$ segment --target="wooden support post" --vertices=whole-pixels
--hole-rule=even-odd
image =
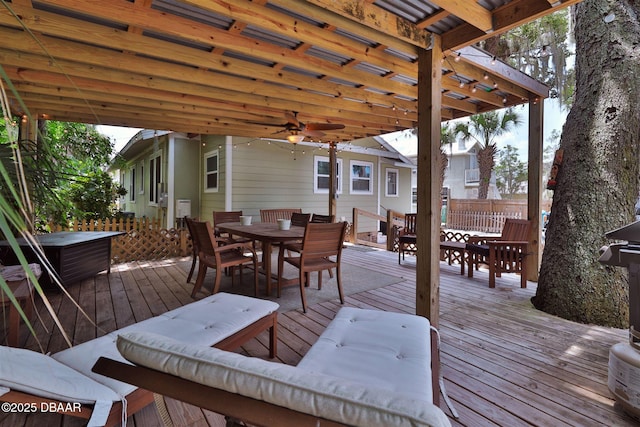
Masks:
[[[418,53],[418,124],[417,213],[417,249],[416,294],[416,314],[429,318],[431,324],[437,327],[439,322],[439,259],[440,203],[439,172],[437,167],[440,144],[442,68],[440,61],[442,57],[441,38],[434,34],[431,50],[420,49]]]
[[[337,143],[335,142],[330,142],[329,145],[330,180],[329,191],[329,199],[328,214],[336,217],[337,213],[337,153],[336,155]]]
[[[527,258],[527,280],[537,282],[541,257],[541,219],[542,175],[543,149],[543,115],[544,109],[543,99],[529,102],[528,163],[528,219],[532,221],[529,250],[531,253]]]

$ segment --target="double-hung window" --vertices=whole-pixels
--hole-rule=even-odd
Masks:
[[[386,176],[385,197],[399,197],[398,189],[398,185],[399,169],[386,168]]]
[[[368,162],[352,160],[350,163],[351,169],[351,194],[373,194],[373,162]]]
[[[320,194],[323,193],[328,193],[330,188],[330,161],[329,157],[318,156],[314,156],[314,193]],[[336,178],[336,186],[338,194],[342,193],[342,159],[336,159],[337,166],[336,171],[337,171]]]
[[[205,192],[217,192],[219,188],[219,154],[218,150],[205,153],[204,168],[205,175],[204,180],[204,184]]]
[[[160,184],[162,183],[161,166],[161,155],[159,154],[149,159],[149,183],[150,187],[149,194],[149,202],[152,204],[157,204],[159,201],[161,195],[159,194],[161,191]]]
[[[129,197],[131,202],[135,202],[136,198],[137,191],[136,190],[136,168],[137,167],[133,166],[130,171],[130,182]]]

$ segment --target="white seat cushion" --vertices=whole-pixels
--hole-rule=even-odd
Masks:
[[[446,427],[451,425],[441,409],[428,402],[409,399],[404,395],[350,381],[343,378],[312,373],[300,368],[249,357],[208,347],[194,346],[154,334],[139,332],[133,332],[119,336],[117,344],[122,355],[131,362],[209,386],[349,425],[367,427],[409,426],[416,427],[425,426]]]
[[[414,315],[348,307],[340,309],[332,321],[297,366],[309,371],[345,378],[363,384],[381,388],[404,394],[413,399],[433,401],[431,365],[430,324],[427,318]]]
[[[224,293],[218,293],[208,297],[115,331],[104,336],[56,353],[52,357],[125,396],[134,391],[136,387],[92,372],[91,369],[99,357],[103,356],[124,362],[125,361],[116,349],[116,339],[119,334],[136,331],[152,332],[181,341],[197,345],[212,346],[255,322],[265,316],[278,310],[279,305],[273,302],[239,295]]]
[[[111,389],[98,383],[90,378],[46,355],[29,350],[0,346],[0,385],[14,390],[46,398],[75,403],[96,404],[96,408],[100,407],[101,411],[93,410],[91,425],[103,425],[113,402],[121,400],[120,396]]]

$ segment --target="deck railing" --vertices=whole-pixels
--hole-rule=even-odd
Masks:
[[[127,234],[112,239],[112,263],[118,263],[143,260],[153,260],[191,255],[191,242],[186,229],[170,229],[162,228],[159,220],[148,218],[125,218],[121,219],[110,219],[90,221],[82,220],[73,220],[65,227],[61,225],[49,225],[52,232],[59,231],[123,231]]]

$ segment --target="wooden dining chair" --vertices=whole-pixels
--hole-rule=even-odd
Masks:
[[[309,284],[310,272],[318,272],[318,290],[322,285],[322,271],[336,268],[336,278],[340,302],[344,304],[344,299],[341,278],[340,267],[342,251],[347,223],[342,222],[338,223],[311,223],[307,224],[301,247],[297,256],[285,256],[289,243],[281,245],[278,258],[278,287],[277,294],[280,298],[283,279],[284,263],[288,263],[299,270],[299,284],[303,309],[306,314],[306,303],[305,288]]]
[[[293,212],[291,215],[291,224],[292,226],[296,226],[305,227],[310,220],[312,214],[308,213],[303,213]]]
[[[333,223],[335,220],[335,215],[325,215],[313,213],[313,214],[310,221],[314,223]]]
[[[217,228],[217,224],[225,223],[230,222],[240,222],[240,218],[243,214],[242,210],[237,211],[213,211],[213,219],[214,233],[216,237],[220,237],[229,241],[229,243],[239,242],[243,243],[254,242],[250,239],[246,238],[234,237],[230,235],[221,233]]]
[[[417,251],[417,243],[416,226],[417,214],[413,213],[407,213],[405,216],[404,226],[398,230],[398,263],[400,264],[405,257],[405,253],[410,253],[415,254]]]
[[[258,258],[254,249],[251,244],[238,242],[230,243],[226,240],[215,237],[213,229],[209,222],[194,221],[188,218],[187,222],[189,229],[193,232],[192,237],[199,250],[198,255],[198,275],[191,296],[195,297],[202,287],[206,273],[208,267],[215,268],[216,272],[214,285],[212,289],[212,295],[218,292],[222,275],[222,271],[226,268],[231,268],[232,285],[235,277],[234,272],[235,267],[241,267],[248,264],[253,264],[255,293],[257,296],[258,290]],[[242,269],[240,269],[240,276],[242,281]]]
[[[261,222],[276,223],[278,219],[291,219],[292,213],[302,213],[302,208],[281,208],[279,209],[260,209]]]
[[[188,272],[187,283],[191,282],[197,261],[199,250],[196,242],[193,237],[193,232],[190,227],[191,227],[190,220],[195,220],[194,218],[184,217],[184,220],[187,226],[188,233],[191,240],[192,248],[192,262],[189,273]]]

